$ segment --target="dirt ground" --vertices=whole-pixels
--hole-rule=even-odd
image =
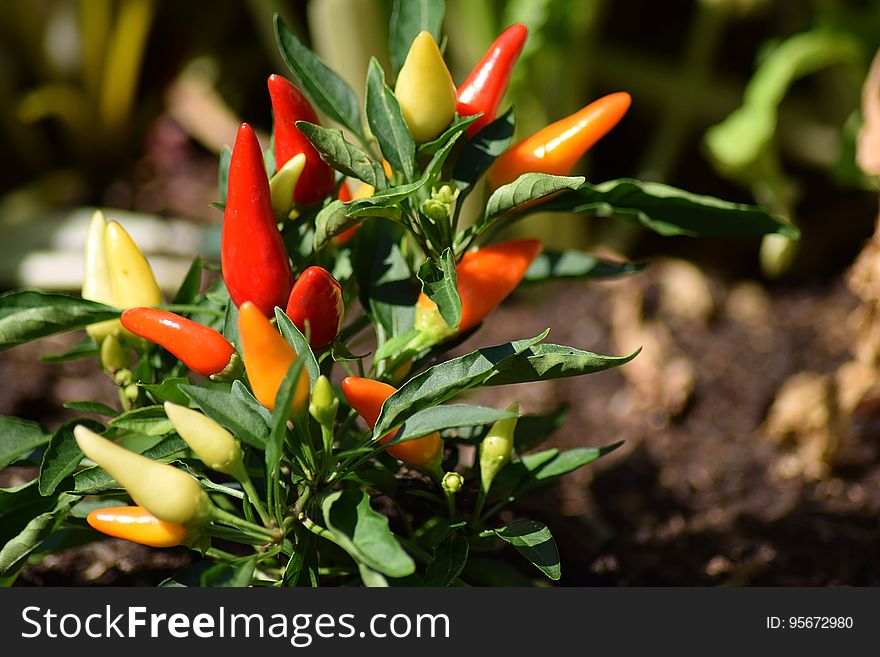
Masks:
[[[858,443],[849,446],[846,458],[834,464],[812,463],[801,443],[769,438],[763,428],[776,393],[789,376],[802,371],[829,373],[849,358],[849,315],[856,302],[841,281],[825,287],[762,287],[755,283],[706,278],[679,262],[662,263],[631,279],[612,282],[574,282],[527,289],[506,305],[459,352],[532,334],[552,326],[550,341],[603,353],[628,353],[642,344],[644,352],[623,369],[572,379],[480,391],[471,399],[500,406],[518,396],[525,412],[545,411],[564,401],[571,405],[568,421],[548,444],[564,447],[604,445],[623,439],[623,448],[524,500],[510,512],[543,520],[552,530],[560,547],[565,585],[880,585],[880,466],[876,448],[878,421],[872,412],[863,414]],[[112,402],[113,390],[97,375],[90,361],[52,365],[34,364],[36,354],[59,350],[66,340],[58,338],[15,349],[0,356],[0,377],[17,383],[0,389],[0,413],[34,418],[50,428],[70,416],[61,406],[65,400],[95,398]],[[152,550],[113,540],[78,548],[26,569],[18,584],[154,584],[192,559],[187,550]]]

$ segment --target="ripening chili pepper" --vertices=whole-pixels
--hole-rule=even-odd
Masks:
[[[342,325],[345,307],[341,285],[329,272],[319,266],[312,266],[303,271],[296,280],[287,303],[286,313],[301,332],[308,337],[311,347],[319,352],[332,344]]]
[[[162,293],[147,260],[130,236],[118,222],[110,221],[105,226],[105,249],[115,305],[120,308],[127,308],[137,306],[156,306],[162,304]]]
[[[494,189],[515,180],[524,173],[535,172],[557,175],[568,175],[578,160],[622,119],[630,106],[631,98],[628,93],[618,92],[602,97],[573,114],[549,125],[516,144],[499,156],[489,169],[488,180],[490,187]]]
[[[84,256],[85,261],[82,290],[82,298],[106,304],[111,306],[115,305],[105,246],[105,236],[106,220],[101,210],[96,210],[90,220]],[[109,335],[120,333],[120,324],[118,320],[108,320],[89,325],[85,328],[89,336],[99,344]]]
[[[468,136],[472,137],[484,126],[494,120],[501,101],[505,93],[513,69],[526,41],[528,32],[525,25],[517,23],[504,30],[490,47],[483,57],[458,90],[456,111],[461,116],[469,116],[480,112],[484,113],[467,129]]]
[[[293,192],[305,166],[305,155],[301,153],[292,158],[280,168],[276,172],[269,180],[270,193],[273,210],[279,221],[289,218],[294,219],[298,214],[293,208]]]
[[[417,300],[414,326],[423,334],[419,339],[422,343],[432,344],[476,327],[513,291],[522,279],[532,262],[541,252],[542,246],[539,240],[528,239],[499,243],[466,253],[456,267],[458,292],[461,299],[461,320],[457,329],[450,328],[443,319],[435,303],[422,293]]]
[[[429,32],[423,31],[416,36],[398,74],[394,94],[398,101],[404,118],[416,143],[426,142],[438,136],[450,123],[454,116],[456,104],[456,94],[453,81],[434,38]]]
[[[384,401],[397,390],[391,385],[381,382],[359,377],[348,377],[342,380],[341,389],[351,407],[358,412],[371,429],[375,427]],[[443,445],[439,432],[434,432],[425,436],[393,445],[386,450],[394,457],[413,467],[426,468],[437,468],[442,457]],[[379,438],[380,444],[385,444],[393,438],[397,429]]]
[[[240,481],[246,478],[240,445],[231,433],[212,419],[198,411],[166,401],[164,407],[167,416],[177,432],[203,463],[213,470],[231,475]]]
[[[295,86],[282,76],[272,74],[268,79],[268,85],[274,116],[274,141],[276,168],[280,169],[292,158],[301,153],[305,155],[305,164],[293,191],[293,199],[297,204],[312,205],[321,201],[333,191],[335,185],[334,170],[324,162],[312,144],[296,126],[295,122],[301,120],[318,125],[318,116],[306,98]]]
[[[340,189],[339,200],[346,202],[372,196],[376,189],[372,185],[362,182],[353,194],[345,182]],[[361,224],[356,224],[333,238],[333,241],[339,246],[346,244],[356,233],[359,229]],[[390,179],[390,164],[386,168],[386,173]],[[383,165],[387,165],[387,161],[383,161]]]
[[[239,334],[245,368],[256,399],[269,410],[274,410],[277,392],[288,371],[297,358],[297,354],[281,335],[270,323],[255,304],[246,301],[239,309]],[[299,378],[290,411],[296,416],[308,407],[310,383],[307,375],[302,374]]]
[[[188,540],[190,532],[184,525],[162,521],[141,506],[115,506],[92,511],[86,519],[91,527],[104,534],[143,545],[160,548],[171,547],[183,544]]]
[[[220,333],[213,329],[171,312],[147,307],[139,307],[126,310],[120,317],[123,326],[133,333],[165,348],[192,370],[206,377],[225,380],[235,377],[240,371],[240,360],[234,348]]]
[[[272,315],[276,306],[283,307],[293,283],[289,260],[278,228],[271,202],[269,185],[258,140],[252,128],[244,122],[238,130],[229,168],[227,202],[223,220],[221,242],[221,264],[224,281],[234,303],[239,307],[247,301],[253,302],[265,315]]]
[[[514,433],[519,417],[514,417],[496,421],[482,440],[479,447],[479,457],[482,491],[487,493],[494,478],[505,464],[509,463],[514,445]],[[517,402],[513,402],[506,410],[519,414],[519,406]]]
[[[164,521],[184,525],[197,525],[205,522],[210,518],[212,505],[206,494],[194,477],[170,465],[163,464],[128,450],[104,438],[82,425],[74,427],[74,435],[81,451],[105,470],[128,492],[137,505],[145,507],[151,514]]]

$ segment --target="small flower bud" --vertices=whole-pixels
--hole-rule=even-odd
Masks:
[[[446,472],[440,484],[445,492],[453,494],[458,493],[461,489],[464,483],[464,478],[460,473],[454,472]]]

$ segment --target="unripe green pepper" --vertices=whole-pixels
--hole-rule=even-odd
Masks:
[[[480,444],[479,451],[479,458],[481,477],[481,484],[483,493],[487,493],[494,478],[504,465],[510,461],[514,445],[514,431],[519,417],[498,420],[490,429]],[[514,402],[506,409],[514,413],[518,413],[519,407],[518,402]]]
[[[332,426],[338,411],[339,401],[328,378],[322,374],[316,381],[309,405],[309,412],[318,423],[323,426]]]
[[[424,143],[438,136],[450,123],[454,116],[457,101],[454,83],[434,38],[430,32],[422,31],[414,39],[397,79],[394,94],[398,101],[404,118],[416,143]]]
[[[197,526],[210,520],[213,506],[205,492],[194,477],[170,465],[162,464],[128,450],[104,438],[82,425],[77,425],[74,430],[76,441],[83,453],[104,469],[121,485],[125,488],[136,504],[142,507],[161,520],[187,526]]]
[[[231,475],[240,481],[245,475],[240,444],[231,433],[212,419],[198,411],[166,401],[164,405],[166,414],[177,432],[203,463],[213,470]]]

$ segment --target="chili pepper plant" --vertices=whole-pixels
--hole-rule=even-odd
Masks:
[[[192,572],[175,580],[212,585],[307,586],[328,585],[464,585],[491,582],[497,561],[524,558],[551,580],[559,580],[562,569],[550,528],[516,512],[504,523],[498,513],[522,496],[614,450],[620,443],[564,450],[538,448],[564,420],[564,408],[540,415],[520,415],[517,403],[503,409],[467,404],[467,391],[484,386],[511,386],[584,375],[623,365],[638,354],[604,355],[550,341],[548,330],[502,344],[479,344],[479,329],[520,283],[630,275],[640,267],[572,250],[553,253],[533,239],[496,241],[497,231],[536,211],[613,215],[666,235],[798,235],[795,229],[760,209],[685,192],[665,185],[628,179],[592,182],[571,173],[582,154],[623,119],[632,100],[626,92],[612,93],[514,144],[515,108],[499,109],[511,71],[528,33],[521,24],[504,31],[458,90],[440,52],[443,2],[396,3],[390,42],[395,70],[385,71],[374,57],[368,67],[365,103],[276,17],[275,36],[289,71],[269,77],[265,108],[274,114],[273,138],[263,145],[246,122],[221,157],[217,208],[223,212],[221,263],[195,261],[176,292],[165,300],[143,255],[122,226],[97,213],[90,224],[82,296],[23,289],[0,295],[0,342],[4,349],[51,334],[86,329],[85,338],[62,358],[93,358],[118,387],[119,406],[71,400],[66,406],[82,415],[51,432],[20,418],[0,418],[0,466],[34,463],[40,471],[30,483],[0,491],[0,571],[9,583],[30,559],[105,534],[160,548],[184,544],[200,555]],[[457,347],[473,335],[480,348],[453,356]],[[478,198],[475,217],[463,213],[464,200]]]

